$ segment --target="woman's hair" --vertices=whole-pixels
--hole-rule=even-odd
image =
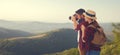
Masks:
[[[100,27],[97,21],[96,20],[92,20],[94,21],[90,24],[92,24],[96,27],[99,27],[100,29]]]

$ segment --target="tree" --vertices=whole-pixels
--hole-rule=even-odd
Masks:
[[[120,55],[120,51],[119,53],[120,49],[120,24],[113,24],[114,28],[113,32],[114,36],[114,40],[111,42],[106,43],[102,48],[101,55]]]

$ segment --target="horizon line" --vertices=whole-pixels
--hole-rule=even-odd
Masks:
[[[32,20],[34,21],[30,20],[10,20],[0,19],[0,21],[4,21],[13,22],[35,22],[48,23],[72,23],[71,19],[70,22],[48,22],[42,21]],[[101,23],[120,23],[120,22],[98,22]]]

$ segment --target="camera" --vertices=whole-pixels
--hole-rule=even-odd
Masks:
[[[77,21],[78,19],[76,14],[72,15],[74,16]],[[69,16],[69,20],[71,20],[72,16]]]

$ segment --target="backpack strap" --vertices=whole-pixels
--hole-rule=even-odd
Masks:
[[[101,31],[97,30],[99,29],[99,27],[95,27],[94,25],[88,25],[88,27],[91,27],[95,29],[95,33],[97,31],[100,33],[102,33],[106,38],[106,36],[103,30]]]
[[[88,27],[91,27],[96,29],[98,28],[93,25],[88,25]]]
[[[99,31],[100,32],[99,28],[100,29],[99,27],[95,27],[94,25],[89,25],[87,26],[95,29],[95,31]],[[102,29],[102,31],[103,31],[103,30]]]
[[[97,27],[93,26],[95,25],[90,24],[90,25],[87,26],[95,29],[94,32],[98,31]]]

